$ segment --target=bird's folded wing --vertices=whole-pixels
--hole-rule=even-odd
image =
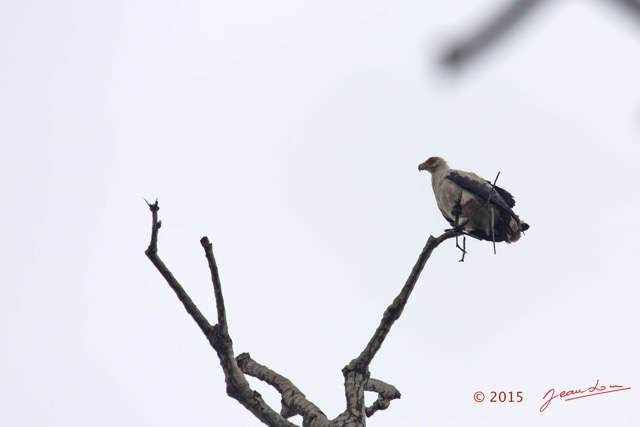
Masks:
[[[457,185],[475,195],[480,199],[485,201],[489,200],[494,205],[506,211],[515,219],[519,221],[518,217],[511,208],[515,205],[515,201],[510,193],[499,187],[495,186],[492,192],[492,185],[490,182],[475,176],[469,175],[456,171],[452,171],[447,174],[446,178]]]

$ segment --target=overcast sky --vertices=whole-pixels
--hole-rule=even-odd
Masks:
[[[518,214],[532,227],[516,245],[499,244],[495,256],[489,243],[468,240],[466,263],[450,240],[434,251],[404,312],[371,366],[372,376],[397,386],[403,397],[368,421],[369,426],[640,426],[637,275],[640,195],[640,21],[605,1],[564,1],[544,5],[522,26],[462,72],[451,75],[436,62],[451,41],[469,34],[506,1],[217,1],[20,1],[0,5],[0,272],[0,426],[259,426],[259,421],[226,394],[222,369],[205,338],[144,254],[150,236],[150,214],[142,198],[160,201],[160,255],[213,323],[216,307],[199,238],[209,235],[218,260],[234,347],[290,379],[331,418],[344,411],[343,367],[361,351],[406,279],[429,234],[438,235],[448,226],[436,208],[428,174],[416,166],[434,154],[445,158],[451,166],[493,179],[500,170],[499,184],[516,195]],[[592,387],[596,383],[631,386],[630,390],[568,401],[556,399],[540,414],[545,392]],[[523,391],[522,403],[475,403],[474,392]],[[279,395],[256,380],[251,383],[279,410]]]

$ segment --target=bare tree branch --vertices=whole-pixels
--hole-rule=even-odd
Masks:
[[[342,371],[345,378],[345,391],[347,403],[347,408],[345,412],[355,417],[365,412],[364,401],[365,384],[369,384],[369,366],[375,355],[382,345],[392,326],[402,313],[410,295],[416,284],[421,272],[434,249],[446,240],[460,234],[460,230],[452,229],[447,231],[437,238],[430,236],[400,293],[386,310],[380,323],[374,334],[360,355],[349,363]],[[382,399],[388,401],[383,404],[388,406],[389,399]],[[376,411],[370,408],[371,415]],[[382,405],[377,409],[382,409]]]
[[[226,313],[217,264],[213,252],[212,245],[206,236],[201,239],[201,244],[205,251],[205,255],[207,259],[211,275],[218,316],[218,324],[222,331],[226,334],[228,333],[228,328],[227,324]]]
[[[400,392],[393,386],[376,379],[369,378],[365,387],[365,391],[378,392],[378,397],[374,404],[369,407],[366,407],[365,412],[366,416],[371,417],[376,411],[387,409],[390,405],[391,400],[400,398],[401,396]]]
[[[426,263],[434,249],[446,240],[460,234],[460,232],[454,229],[450,229],[437,238],[430,236],[400,293],[386,310],[380,323],[373,336],[361,354],[349,364],[347,368],[354,369],[363,372],[365,367],[368,367],[376,353],[380,348],[395,321],[399,318],[418,279]]]
[[[179,299],[183,304],[185,308],[205,335],[207,336],[212,332],[213,327],[208,321],[188,295],[184,289],[162,261],[158,255],[157,244],[158,236],[161,223],[158,219],[158,213],[159,207],[157,199],[153,204],[147,202],[152,214],[152,231],[150,244],[145,253],[153,264],[165,279],[169,285],[174,291]]]
[[[304,425],[318,427],[331,425],[326,416],[318,407],[308,400],[304,394],[289,380],[283,376],[260,364],[254,361],[248,353],[242,353],[236,359],[239,366],[245,374],[259,379],[274,387],[282,395],[282,408],[280,413],[283,417],[287,418],[297,414],[302,416],[304,421]]]

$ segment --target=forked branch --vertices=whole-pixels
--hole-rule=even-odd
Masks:
[[[284,418],[270,407],[262,398],[259,393],[251,388],[244,374],[239,367],[234,357],[231,337],[229,336],[220,281],[218,276],[218,272],[211,245],[206,237],[201,240],[211,272],[218,314],[218,324],[212,326],[196,306],[182,286],[169,270],[158,255],[158,236],[161,223],[158,219],[159,206],[157,200],[154,204],[147,202],[152,214],[152,226],[151,241],[145,253],[164,278],[183,304],[186,310],[200,328],[217,354],[225,376],[227,394],[237,400],[266,425],[277,427],[295,427],[295,425]]]
[[[217,323],[212,326],[192,300],[158,255],[158,236],[161,223],[158,219],[158,201],[151,203],[147,202],[152,213],[151,241],[145,253],[177,295],[187,311],[198,325],[217,354],[225,377],[227,394],[238,401],[266,425],[276,427],[295,427],[287,418],[296,415],[302,415],[304,427],[365,427],[365,418],[389,407],[391,401],[400,398],[400,392],[393,386],[369,376],[369,365],[380,348],[395,321],[399,318],[420,275],[433,250],[445,240],[461,234],[458,228],[449,230],[437,238],[430,236],[400,293],[384,313],[381,321],[373,336],[358,357],[350,362],[342,371],[345,378],[346,410],[332,421],[287,378],[253,360],[247,352],[235,357],[227,320],[219,274],[211,243],[207,237],[200,239],[209,267],[216,301]],[[282,407],[279,413],[272,409],[249,384],[245,375],[251,376],[272,386],[280,393]],[[364,400],[364,391],[374,392],[379,395],[372,405],[366,406]]]

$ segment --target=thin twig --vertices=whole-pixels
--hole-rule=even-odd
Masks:
[[[500,175],[500,170],[497,174],[495,179],[493,183],[489,194],[483,206],[480,208],[465,221],[459,226],[463,228],[476,216],[490,204],[492,195],[493,195],[497,181]]]
[[[459,262],[463,262],[466,254],[466,243],[464,227],[476,216],[490,204],[492,195],[495,191],[495,187],[501,172],[498,172],[494,181],[487,199],[481,208],[480,208],[475,212],[466,220],[462,224],[458,224],[460,215],[462,208],[460,204],[462,195],[454,207],[453,212],[455,216],[453,230],[457,230],[463,237],[463,247],[461,248],[458,243],[458,234],[456,234],[456,247],[462,251],[462,256]],[[494,232],[493,221],[493,208],[492,211],[492,236]],[[495,236],[493,236],[494,255],[496,253],[495,246]]]
[[[492,239],[494,255],[496,254],[496,250],[495,231],[495,226],[494,209],[495,208],[491,207],[491,225]]]

